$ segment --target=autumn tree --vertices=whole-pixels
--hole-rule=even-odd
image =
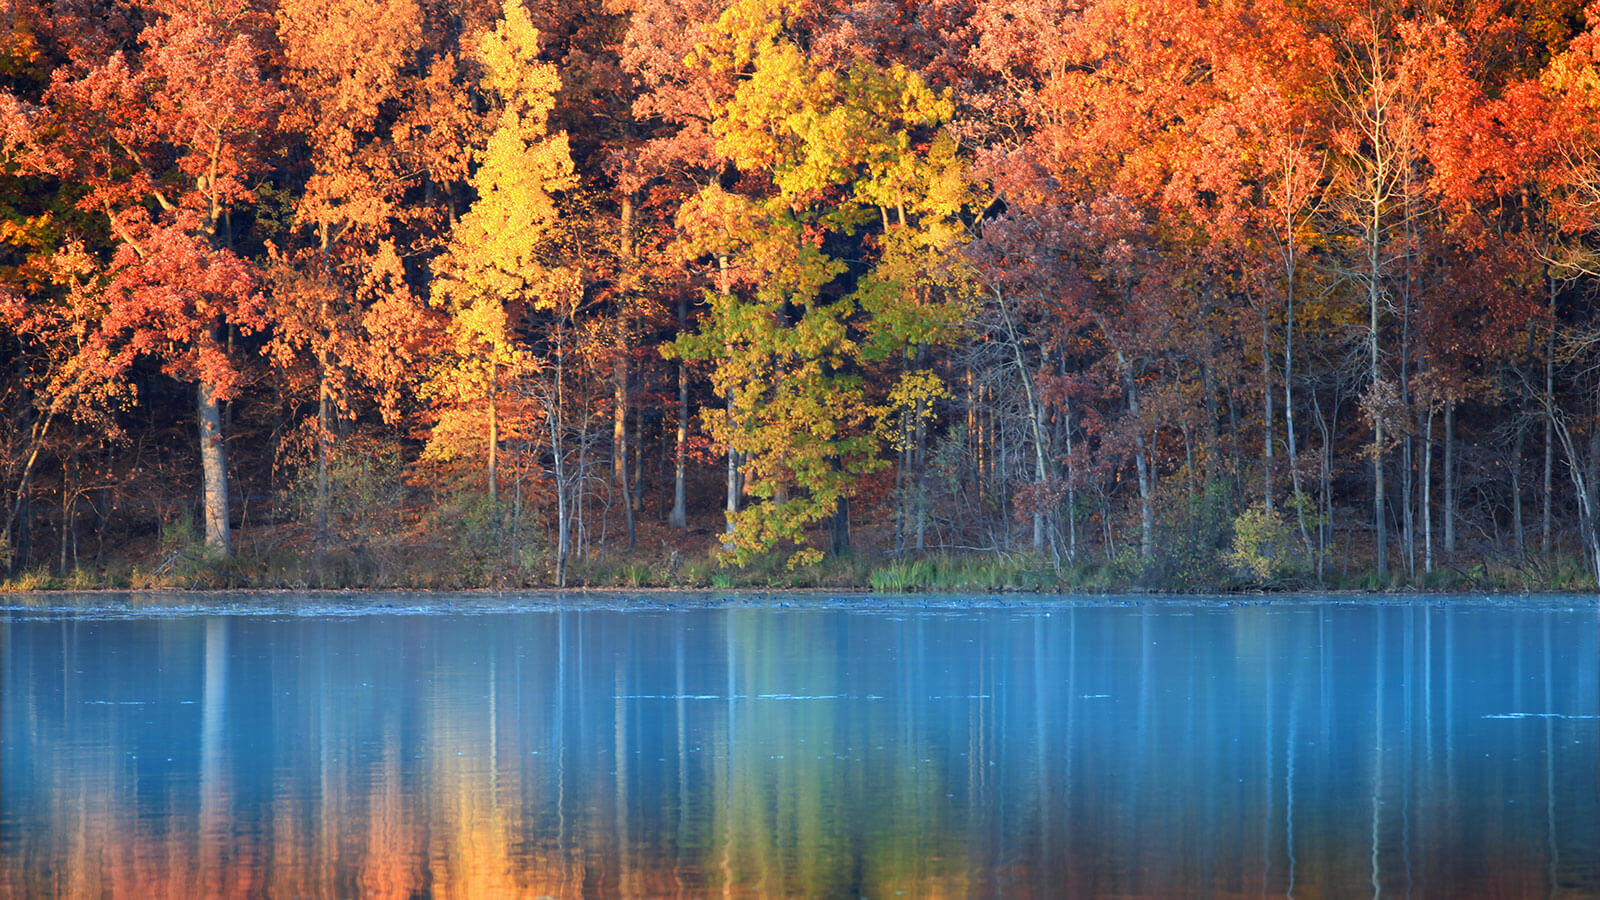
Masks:
[[[95,331],[83,344],[98,378],[115,379],[139,357],[156,356],[171,375],[195,385],[206,543],[216,553],[230,552],[227,462],[222,432],[221,406],[240,386],[239,368],[227,349],[226,331],[253,331],[265,326],[265,312],[252,267],[230,247],[230,210],[252,199],[250,179],[266,165],[261,151],[281,105],[281,92],[264,67],[271,35],[263,12],[247,4],[195,5],[162,2],[137,9],[147,20],[132,48],[80,58],[56,71],[43,98],[48,125],[35,131],[40,140],[24,165],[85,186],[78,207],[102,217],[116,244],[93,298],[100,308]]]
[[[566,323],[578,287],[576,274],[552,259],[548,247],[559,216],[554,194],[573,185],[573,167],[565,133],[549,133],[547,122],[560,81],[554,67],[539,61],[539,36],[520,0],[506,0],[503,18],[477,47],[484,88],[498,105],[470,182],[478,198],[455,225],[445,254],[436,262],[433,302],[448,313],[451,344],[431,377],[428,390],[440,412],[425,455],[447,459],[465,452],[459,438],[477,428],[482,436],[485,486],[491,509],[497,502],[501,395],[507,380],[528,377],[537,364],[518,334],[518,319],[532,309],[556,310],[558,323]],[[567,550],[567,502],[558,417],[563,374],[563,334],[554,336],[553,389],[545,410],[551,432],[558,497],[557,573],[564,573]]]
[[[727,416],[708,414],[705,424],[717,439],[742,455],[757,504],[739,513],[732,532],[733,558],[740,560],[782,544],[804,545],[807,526],[833,517],[835,552],[848,546],[848,502],[860,476],[881,465],[871,427],[881,413],[862,377],[863,366],[905,347],[938,342],[961,316],[959,306],[915,286],[929,244],[943,248],[955,237],[948,224],[967,199],[953,140],[936,129],[950,116],[950,102],[901,65],[882,67],[863,59],[826,67],[803,52],[796,14],[761,0],[735,4],[724,14],[712,39],[696,50],[703,65],[745,75],[713,124],[719,150],[743,177],[731,190],[712,184],[687,205],[679,216],[689,255],[725,258],[746,294],[728,284],[708,295],[709,310],[698,333],[678,340],[676,353],[713,361],[713,385],[732,400]],[[845,257],[862,255],[871,261],[854,272]],[[792,562],[814,559],[817,552],[802,549]]]

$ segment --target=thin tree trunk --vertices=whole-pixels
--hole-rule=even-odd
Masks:
[[[725,505],[726,525],[725,532],[730,535],[734,532],[735,521],[739,512],[740,489],[739,454],[731,445],[727,450],[726,497]],[[736,422],[733,397],[730,392],[727,401],[727,416],[730,426]]]
[[[920,554],[925,548],[925,538],[927,527],[929,503],[927,486],[926,431],[924,400],[919,394],[915,404],[911,454],[913,469],[912,480],[915,498],[914,539],[915,548]],[[919,344],[916,353],[916,362],[919,368],[926,364],[927,344]]]
[[[740,464],[739,451],[730,445],[727,451],[727,493],[725,505],[726,523],[725,533],[732,535],[740,505]],[[732,291],[727,256],[719,253],[718,257],[719,273],[719,289],[721,293],[728,294]],[[728,421],[730,426],[737,425],[734,395],[730,391],[726,399]]]
[[[630,550],[635,546],[636,538],[628,463],[628,451],[627,418],[629,402],[629,370],[626,352],[618,352],[616,359],[614,374],[614,400],[612,441],[613,457],[613,475],[624,511],[627,536],[627,545]]]
[[[1514,519],[1514,547],[1516,555],[1520,558],[1525,555],[1525,532],[1521,477],[1521,461],[1526,432],[1525,423],[1518,421],[1509,468]]]
[[[54,403],[42,418],[34,422],[30,429],[29,454],[22,467],[12,505],[8,512],[3,531],[0,535],[0,552],[8,561],[8,574],[14,573],[24,567],[28,553],[26,544],[27,526],[24,516],[28,506],[27,499],[31,483],[31,477],[44,445],[44,438],[58,408]],[[11,545],[16,538],[19,545],[16,553],[12,554]]]
[[[1077,522],[1074,444],[1072,434],[1072,413],[1070,399],[1064,403],[1063,412],[1065,420],[1063,434],[1067,468],[1067,487],[1066,492],[1068,531],[1068,544],[1067,555],[1070,562],[1077,564]]]
[[[1422,457],[1421,464],[1421,505],[1423,525],[1424,551],[1424,572],[1430,574],[1434,571],[1433,527],[1431,501],[1432,432],[1434,417],[1434,410],[1431,403],[1427,409],[1423,440],[1421,446]]]
[[[1550,321],[1546,337],[1544,379],[1544,403],[1546,411],[1544,427],[1544,454],[1542,478],[1541,554],[1548,559],[1552,549],[1553,522],[1552,517],[1554,445],[1554,361],[1556,288],[1554,278],[1549,279],[1549,315]]]
[[[1273,473],[1274,451],[1273,423],[1274,419],[1273,394],[1271,383],[1270,338],[1269,321],[1265,311],[1265,300],[1263,300],[1263,312],[1261,318],[1261,372],[1264,409],[1263,418],[1263,478],[1264,506],[1269,511],[1274,509]]]
[[[330,473],[332,450],[332,434],[334,415],[333,380],[334,354],[330,347],[324,346],[319,354],[316,514],[316,548],[319,555],[325,553],[329,542],[329,523],[331,499]],[[328,285],[335,284],[329,253],[330,239],[327,223],[318,227],[320,264]],[[325,294],[319,305],[319,315],[324,327],[331,330],[329,302]]]
[[[677,368],[677,392],[678,402],[674,454],[673,504],[669,518],[669,526],[680,529],[687,528],[686,509],[686,446],[689,414],[688,379],[686,363],[680,359]],[[686,329],[687,311],[687,298],[680,294],[678,302],[678,324],[680,334]]]
[[[1035,483],[1042,488],[1048,478],[1048,448],[1042,420],[1043,412],[1032,381],[1012,319],[1002,293],[995,290],[995,295],[1024,392],[1033,439],[1035,463]],[[1040,553],[1044,548],[1045,522],[1043,512],[1036,508],[1032,515],[1032,550]]]
[[[1402,528],[1405,564],[1407,577],[1414,577],[1416,573],[1416,539],[1415,510],[1413,499],[1416,492],[1414,482],[1414,439],[1408,434],[1403,443],[1402,462]]]
[[[1555,416],[1553,408],[1548,408],[1547,416],[1567,458],[1569,474],[1572,480],[1580,515],[1580,537],[1590,574],[1600,582],[1600,535],[1597,531],[1594,508],[1592,503],[1593,487],[1587,474],[1589,467],[1585,465],[1578,450],[1576,441],[1564,422]]]
[[[635,404],[633,414],[633,430],[634,438],[631,443],[632,467],[631,481],[632,485],[631,505],[636,514],[642,515],[644,510],[643,503],[644,487],[645,483],[644,472],[645,418],[643,409]]]
[[[499,434],[497,409],[498,405],[498,365],[491,361],[490,368],[490,376],[487,398],[487,408],[488,416],[486,445],[486,492],[489,503],[491,519],[496,517],[498,472],[497,470]]]
[[[316,542],[318,553],[325,553],[329,540],[330,472],[331,442],[329,436],[332,415],[326,366],[324,366],[319,387],[316,493]]]
[[[1453,555],[1456,549],[1457,469],[1455,462],[1455,400],[1446,400],[1444,412],[1444,484],[1443,535],[1444,551],[1447,556]]]
[[[1135,444],[1135,461],[1140,499],[1141,551],[1141,560],[1147,562],[1153,557],[1153,514],[1151,482],[1146,453],[1146,445],[1140,410],[1140,405],[1136,382],[1133,376],[1131,363],[1121,351],[1117,351],[1118,362],[1123,371],[1124,387],[1128,402],[1129,416],[1133,423]]]
[[[556,364],[549,402],[547,406],[547,420],[550,432],[552,455],[552,467],[556,489],[557,511],[556,587],[565,587],[567,567],[570,550],[570,518],[568,513],[571,489],[565,471],[562,429],[560,425],[563,387],[563,350],[564,336],[558,323],[556,334]]]
[[[1325,564],[1333,539],[1332,495],[1331,491],[1332,449],[1331,433],[1333,427],[1323,412],[1318,395],[1313,388],[1311,392],[1314,418],[1321,438],[1321,450],[1319,454],[1320,512],[1318,529],[1317,566],[1318,582],[1322,583],[1325,578]]]
[[[619,225],[623,268],[622,277],[623,285],[621,325],[624,345],[616,354],[615,373],[615,403],[613,427],[613,475],[620,492],[625,515],[628,549],[633,549],[636,543],[634,512],[628,469],[628,449],[627,416],[629,409],[630,376],[627,344],[631,341],[631,318],[629,304],[635,276],[634,243],[634,208],[632,192],[624,192],[620,204]]]

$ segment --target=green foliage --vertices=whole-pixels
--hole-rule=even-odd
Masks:
[[[872,568],[867,581],[875,593],[992,591],[1046,591],[1054,589],[1059,584],[1057,575],[1044,560],[1029,556],[1000,554],[979,556],[958,556],[946,554],[935,554],[911,559],[897,560]]]
[[[1224,481],[1212,481],[1191,493],[1182,485],[1172,481],[1158,498],[1154,551],[1148,560],[1139,559],[1138,547],[1131,542],[1125,545],[1112,566],[1113,581],[1134,586],[1182,591],[1204,591],[1229,587],[1232,580],[1221,555],[1230,542],[1233,499],[1232,487]]]
[[[1232,548],[1223,558],[1240,578],[1257,586],[1270,586],[1303,568],[1302,552],[1282,511],[1257,502],[1234,518]]]

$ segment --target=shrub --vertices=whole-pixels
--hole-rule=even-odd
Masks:
[[[1234,518],[1232,548],[1224,557],[1226,563],[1238,576],[1256,585],[1274,584],[1299,569],[1295,555],[1295,543],[1291,528],[1279,510],[1257,502]]]

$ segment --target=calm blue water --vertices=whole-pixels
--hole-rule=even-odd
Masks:
[[[1479,601],[1203,603],[852,601],[526,601],[449,598],[350,602],[236,598],[212,605],[126,607],[116,598],[74,610],[0,610],[0,897],[413,897],[978,896],[1600,897],[1600,617],[1593,597],[1496,604]]]

